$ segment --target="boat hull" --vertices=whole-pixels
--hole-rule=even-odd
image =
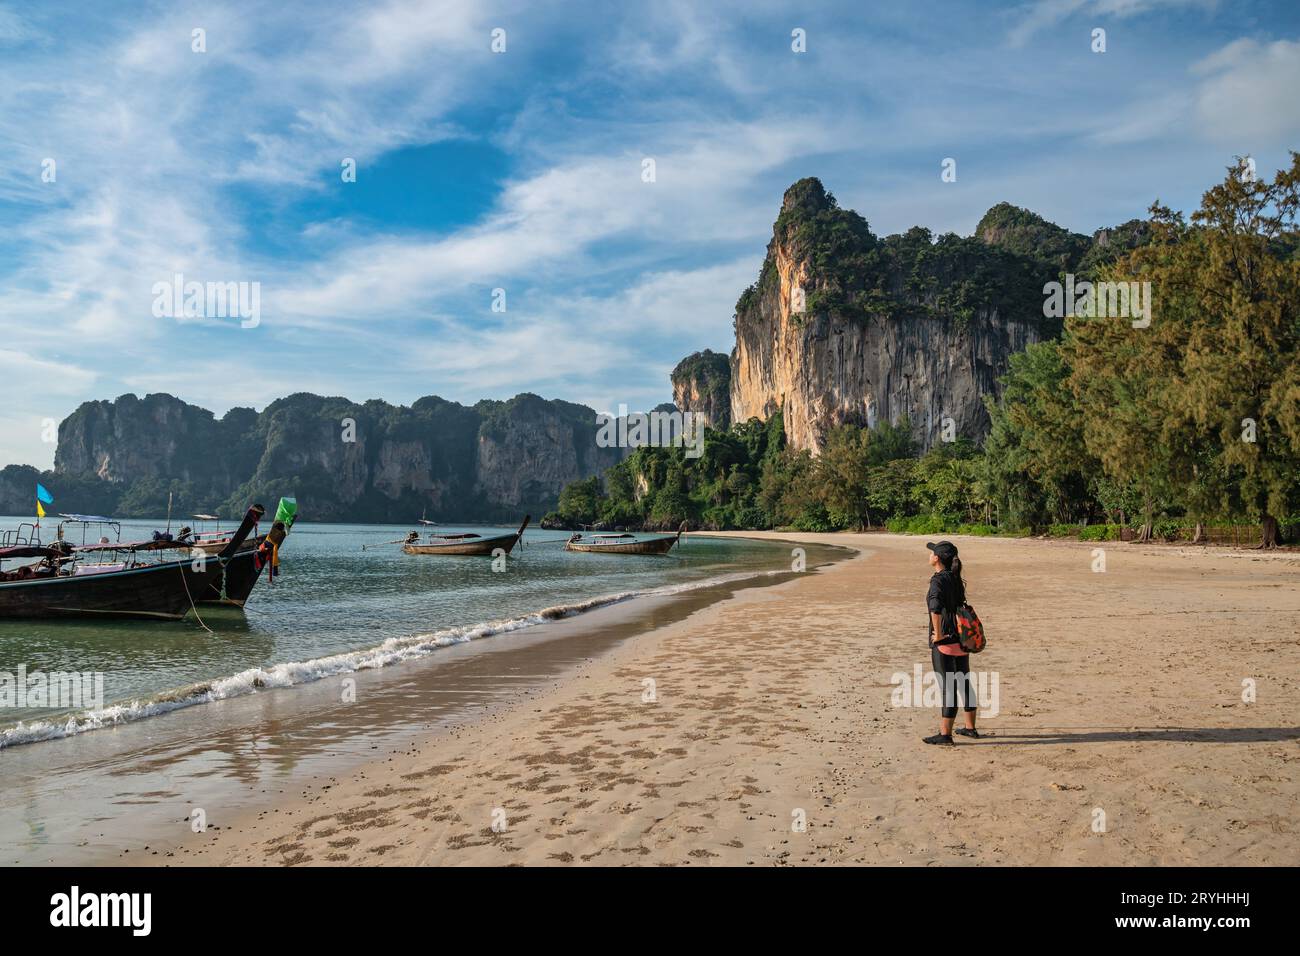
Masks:
[[[256,551],[261,542],[260,538],[235,554],[197,600],[201,603],[221,603],[243,607],[250,596],[260,576],[260,572],[256,565]]]
[[[189,559],[116,571],[0,583],[0,618],[119,617],[157,618],[179,620],[187,614],[221,572],[218,562],[208,562],[198,571]]]
[[[608,543],[573,541],[566,543],[566,550],[593,553],[651,555],[667,554],[678,541],[677,535],[651,539],[624,542]]]
[[[456,540],[443,543],[424,544],[420,543],[404,545],[402,550],[407,554],[420,555],[492,555],[498,548],[508,554],[513,550],[520,537],[518,532],[504,535],[466,540]]]

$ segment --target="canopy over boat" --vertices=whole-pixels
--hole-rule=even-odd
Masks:
[[[54,558],[63,556],[59,551],[53,548],[39,545],[19,545],[0,548],[0,560],[31,558]]]
[[[111,551],[130,552],[191,548],[190,542],[163,538],[134,542],[106,542],[92,543],[72,546],[73,552]]]

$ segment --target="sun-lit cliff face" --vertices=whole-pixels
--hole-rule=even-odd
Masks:
[[[671,375],[674,404],[678,410],[700,415],[708,426],[722,431],[730,426],[730,364],[727,356],[707,349],[688,356],[677,365]]]
[[[783,411],[788,443],[817,453],[827,430],[840,423],[910,422],[923,449],[939,441],[947,419],[956,435],[979,440],[989,427],[982,396],[993,392],[1011,354],[1053,332],[1042,316],[1042,285],[1055,271],[1040,259],[1008,247],[1001,239],[1021,236],[1014,223],[998,232],[995,241],[950,235],[934,240],[928,230],[915,228],[900,236],[877,238],[860,215],[841,208],[816,179],[804,179],[787,189],[758,282],[745,291],[737,305],[730,382],[730,419],[737,423]]]

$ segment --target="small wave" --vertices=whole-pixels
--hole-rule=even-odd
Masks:
[[[353,672],[377,669],[426,655],[444,647],[485,638],[575,616],[640,597],[673,595],[707,587],[788,573],[783,570],[754,572],[737,572],[698,581],[641,590],[624,591],[574,603],[552,606],[517,617],[445,629],[435,632],[388,639],[373,647],[311,659],[251,668],[226,677],[173,688],[151,696],[62,717],[23,722],[0,730],[0,750],[18,745],[65,737],[161,715],[186,707],[244,696],[264,689],[288,687]]]

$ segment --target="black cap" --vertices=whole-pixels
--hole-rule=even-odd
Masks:
[[[944,564],[949,564],[958,554],[958,549],[950,541],[928,542],[926,547],[937,555]]]

